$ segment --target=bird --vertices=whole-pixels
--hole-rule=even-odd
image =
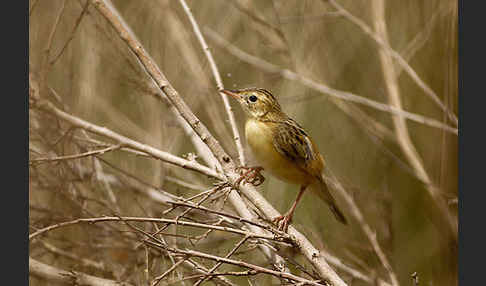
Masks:
[[[262,169],[281,180],[288,183],[300,185],[300,190],[295,200],[290,208],[284,215],[276,217],[272,221],[277,224],[279,230],[287,232],[295,210],[305,191],[310,189],[327,203],[335,218],[343,224],[347,224],[347,220],[338,207],[322,175],[325,162],[316,145],[306,131],[283,111],[275,96],[267,89],[252,87],[234,90],[224,89],[220,91],[235,99],[239,102],[246,114],[245,133],[247,142],[255,158],[262,167],[253,168],[258,172]]]

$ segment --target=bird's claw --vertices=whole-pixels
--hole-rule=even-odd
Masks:
[[[288,228],[289,225],[292,220],[292,218],[290,215],[286,214],[287,215],[279,216],[278,216],[272,219],[272,222],[277,225],[279,230],[285,232],[287,232]]]
[[[259,186],[266,180],[260,172],[265,168],[261,167],[247,167],[241,166],[236,168],[236,171],[240,173],[241,175],[235,183],[236,187],[237,186],[242,182],[250,183],[254,186]]]

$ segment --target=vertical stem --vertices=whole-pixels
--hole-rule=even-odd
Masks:
[[[395,115],[392,117],[398,143],[408,161],[413,168],[418,178],[425,183],[426,188],[437,205],[441,213],[441,220],[445,219],[447,226],[454,237],[457,238],[457,225],[454,218],[451,215],[446,203],[439,193],[439,189],[435,185],[430,178],[424,167],[422,159],[418,153],[410,137],[407,125],[404,117],[400,115]],[[387,29],[385,21],[384,0],[373,0],[372,10],[375,19],[374,24],[377,36],[380,37],[384,44],[379,51],[379,54],[382,66],[383,74],[389,99],[390,105],[396,108],[402,109],[402,105],[398,83],[395,69],[390,52],[383,46],[389,46],[388,42]]]
[[[179,0],[190,21],[194,31],[208,60],[219,91],[224,89],[223,83],[219,72],[211,52],[188,5],[186,4],[185,0]],[[239,160],[241,165],[245,165],[246,161],[243,148],[241,143],[241,139],[237,127],[233,111],[226,94],[219,92],[224,104],[231,127],[239,156]]]

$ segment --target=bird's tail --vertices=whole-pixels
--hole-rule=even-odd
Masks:
[[[335,200],[331,194],[325,182],[321,179],[317,180],[319,181],[317,185],[313,188],[312,188],[317,195],[327,203],[331,211],[337,220],[342,223],[346,225],[348,224],[346,219],[342,212],[338,208]]]

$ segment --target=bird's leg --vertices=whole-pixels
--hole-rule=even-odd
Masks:
[[[261,173],[260,173],[263,169],[263,167],[244,167],[243,166],[236,168],[236,171],[240,172],[241,175],[234,184],[237,186],[242,182],[246,182],[251,184],[254,186],[258,186],[262,184],[263,183],[265,179]]]
[[[282,231],[287,232],[288,228],[288,226],[292,220],[293,214],[296,208],[299,201],[300,201],[303,194],[307,186],[303,185],[301,187],[296,199],[291,207],[287,212],[285,215],[281,216],[275,217],[272,221],[278,225],[278,229]],[[279,222],[282,221],[281,223]]]

